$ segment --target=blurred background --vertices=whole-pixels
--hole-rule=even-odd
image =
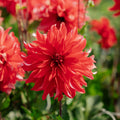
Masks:
[[[93,19],[100,20],[103,16],[109,19],[110,23],[110,26],[114,27],[116,34],[117,40],[117,44],[112,47],[108,49],[104,49],[97,43],[101,37],[95,31],[91,30],[90,22],[88,22],[84,29],[84,35],[87,41],[86,49],[92,48],[91,56],[93,53],[95,56],[96,64],[97,68],[93,71],[97,71],[97,74],[94,75],[94,80],[90,80],[85,78],[88,84],[86,88],[85,86],[86,93],[84,94],[77,93],[73,99],[68,98],[64,96],[62,103],[62,118],[58,116],[59,110],[59,104],[57,100],[55,100],[49,96],[47,96],[47,99],[43,101],[41,96],[43,92],[30,91],[33,85],[29,84],[26,85],[24,81],[16,83],[16,89],[12,91],[12,92],[9,96],[4,93],[0,93],[0,120],[63,120],[116,120],[120,120],[120,16],[115,17],[113,12],[108,9],[114,5],[114,0],[102,0],[99,4],[92,7],[87,8],[87,14],[89,17],[89,21],[92,21]],[[14,17],[7,12],[5,8],[1,8],[2,12],[2,17],[4,17],[4,22],[3,20],[2,26],[6,29],[11,26],[13,31],[17,37],[19,37],[18,32],[18,27],[17,22]],[[29,26],[29,34],[33,33],[36,29],[38,23],[37,21]]]

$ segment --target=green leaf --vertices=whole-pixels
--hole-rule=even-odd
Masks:
[[[78,34],[85,35],[87,25],[88,25],[87,21],[86,24],[80,29],[78,29]]]
[[[34,21],[33,23],[29,25],[28,30],[30,32],[35,32],[36,29],[40,23],[40,21]]]
[[[21,92],[21,99],[23,104],[27,103],[27,99],[26,98],[25,93]]]
[[[68,110],[68,112],[70,120],[74,120],[74,115],[73,117],[72,111]]]
[[[106,117],[102,116],[97,116],[95,117],[94,117],[90,120],[108,120]]]
[[[69,115],[67,110],[67,106],[66,102],[65,102],[62,107],[62,118],[65,120],[69,120]]]
[[[24,112],[31,116],[31,111],[25,107],[23,106],[20,107],[24,110]]]
[[[86,111],[85,109],[86,113],[85,114],[88,119],[89,117],[89,119],[102,109],[103,105],[104,104],[100,101],[100,97],[98,96],[93,96],[95,97],[89,96],[88,96],[86,100]]]
[[[69,120],[91,120],[95,117],[97,119],[95,120],[100,120],[98,119],[103,117],[103,116],[102,114],[99,115],[99,114],[102,108],[103,108],[103,104],[99,96],[83,96],[82,94],[82,97],[77,97],[79,98],[75,97],[76,98],[78,99],[74,99],[74,101],[72,105],[68,111],[70,118]],[[96,116],[98,114],[99,116]],[[76,103],[78,104],[73,104]],[[106,119],[106,116],[105,117]]]
[[[8,108],[10,104],[10,100],[9,96],[5,96],[7,95],[3,93],[1,94],[0,95],[0,110],[2,110]]]
[[[77,120],[81,119],[79,120],[85,120],[85,115],[83,110],[83,106],[80,107],[75,110],[75,115],[77,119]]]
[[[93,0],[89,0],[88,2],[88,6],[92,7],[96,6],[95,5]]]
[[[64,119],[62,119],[62,117],[60,115],[59,116],[57,116],[57,120],[64,120]],[[66,120],[66,119],[65,119]]]

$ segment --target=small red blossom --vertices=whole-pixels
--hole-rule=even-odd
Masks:
[[[28,0],[28,9],[31,14],[32,18],[32,20],[37,20],[44,16],[48,16],[48,12],[47,8],[48,8],[50,4],[50,0]]]
[[[5,92],[8,94],[10,94],[12,89],[16,88],[15,87],[15,84],[17,80],[22,80],[23,74],[24,76],[24,71],[21,67],[21,64],[23,60],[22,59],[20,55],[20,45],[17,38],[15,37],[13,32],[12,31],[9,35],[8,33],[10,29],[10,28],[4,31],[4,30],[1,26],[0,29],[0,91]]]
[[[85,6],[83,2],[83,0],[80,0],[79,10],[78,9],[78,0],[50,0],[50,5],[47,9],[47,10],[49,14],[49,16],[42,17],[42,20],[39,27],[38,28],[38,29],[43,31],[46,32],[49,30],[52,25],[56,24],[57,28],[59,28],[61,23],[64,22],[69,32],[72,28],[77,27],[78,27],[78,18],[79,16],[79,28],[81,28],[84,24],[87,19],[86,14],[85,16],[86,11],[85,10]],[[79,11],[79,15],[78,16],[78,11]]]
[[[20,0],[22,1],[18,0],[4,0],[3,5],[3,7],[5,7],[9,13],[16,17],[18,15],[24,17],[21,19],[31,20],[31,11],[26,9],[30,9],[29,8],[27,4],[27,0]],[[20,8],[21,6],[21,9],[16,9],[17,4]]]
[[[16,16],[16,6],[17,4],[21,4],[23,6],[25,3],[26,5],[26,0],[21,0],[21,3],[19,3],[19,0],[4,0],[4,6],[7,10],[8,12],[14,16]]]
[[[117,16],[120,15],[120,0],[114,0],[115,3],[113,7],[110,8],[111,11],[115,11],[118,12],[113,15]]]
[[[96,20],[92,20],[91,24],[92,26],[92,30],[95,30],[100,36],[101,34],[102,39],[98,41],[100,42],[97,43],[101,44],[101,47],[105,49],[107,49],[111,47],[117,43],[117,39],[115,34],[115,30],[111,27],[108,19],[103,17],[103,19],[102,17],[100,21]]]
[[[58,100],[61,100],[63,96],[64,93],[67,97],[72,98],[75,96],[76,91],[80,92],[81,93],[85,93],[85,90],[81,87],[83,86],[87,86],[87,84],[84,79],[83,76],[85,76],[93,80],[93,76],[92,69],[95,68],[94,62],[94,57],[93,55],[89,57],[88,58],[89,52],[83,51],[86,45],[86,39],[82,36],[77,34],[77,29],[75,28],[70,32],[68,33],[66,27],[64,23],[62,23],[59,30],[54,24],[50,29],[47,34],[42,34],[37,31],[36,36],[36,40],[29,44],[25,44],[25,46],[27,50],[27,56],[23,55],[24,62],[23,69],[27,71],[32,71],[32,72],[29,77],[26,81],[26,83],[35,83],[34,87],[31,89],[35,91],[39,91],[43,90],[44,92],[42,97],[43,101],[49,93],[52,98],[54,95],[54,93],[56,93],[55,98],[58,98]]]
[[[5,7],[9,13],[13,15],[14,16],[16,16],[16,5],[18,5],[22,7],[22,9],[18,11],[22,11],[24,12],[18,14],[23,14],[24,19],[27,19],[28,16],[28,20],[37,20],[41,18],[43,16],[48,16],[48,12],[46,8],[48,7],[50,2],[49,1],[51,0],[20,0],[22,1],[18,0],[0,0],[0,6]]]

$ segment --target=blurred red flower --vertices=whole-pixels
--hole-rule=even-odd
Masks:
[[[7,11],[14,16],[16,16],[16,6],[18,3],[21,7],[24,7],[24,9],[22,8],[21,11],[24,11],[18,14],[23,14],[23,17],[26,19],[33,20],[37,20],[41,19],[42,20],[38,28],[38,29],[43,31],[46,32],[49,30],[52,25],[56,24],[56,25],[59,29],[61,21],[62,22],[65,22],[66,26],[69,32],[75,26],[81,28],[85,23],[88,18],[86,15],[86,11],[85,6],[83,2],[83,0],[80,0],[79,10],[78,9],[78,0],[43,0],[31,0],[25,1],[27,0],[21,0],[21,4],[19,0],[1,0],[1,3],[3,3],[2,7],[6,7]],[[78,23],[78,17],[79,19],[79,26]],[[79,15],[78,16],[78,11],[79,11]]]
[[[29,8],[27,4],[27,1],[25,0],[21,0],[21,3],[20,0],[3,0],[0,2],[4,4],[2,5],[1,3],[2,7],[5,7],[9,13],[16,17],[17,15],[24,17],[21,19],[31,20],[31,11],[30,10],[26,10]],[[19,7],[16,6],[18,5]],[[21,6],[21,10],[20,8]],[[18,14],[17,13],[18,10]],[[16,8],[17,7],[17,10]]]
[[[30,11],[32,18],[32,20],[37,20],[44,16],[48,16],[48,12],[47,8],[48,8],[50,4],[50,0],[28,0],[28,10]]]
[[[63,92],[67,97],[72,98],[75,96],[76,91],[80,92],[81,93],[85,93],[85,90],[81,87],[83,86],[87,86],[87,84],[84,80],[83,76],[85,76],[93,80],[93,76],[92,69],[95,68],[94,62],[94,56],[92,56],[88,57],[89,53],[90,52],[83,51],[86,45],[86,41],[83,37],[83,36],[77,34],[77,29],[75,28],[70,32],[68,34],[66,27],[64,23],[62,23],[59,30],[58,29],[55,25],[52,26],[47,35],[46,34],[42,34],[37,31],[36,35],[37,35],[36,40],[29,44],[25,44],[25,46],[27,50],[27,56],[25,55],[22,56],[24,60],[24,64],[23,66],[24,70],[28,71],[32,71],[32,72],[29,77],[26,81],[26,83],[35,83],[34,87],[31,89],[35,91],[39,91],[43,90],[44,92],[42,97],[43,101],[49,93],[51,97],[56,93],[55,98],[58,98],[58,100],[61,100],[63,96]]]
[[[5,0],[0,0],[0,7],[3,7],[4,5]]]
[[[16,80],[22,80],[23,74],[24,76],[24,71],[21,67],[21,64],[23,60],[22,59],[20,55],[20,45],[17,38],[15,37],[13,32],[12,31],[9,35],[8,33],[10,29],[9,27],[8,29],[4,31],[4,30],[1,26],[0,28],[0,91],[7,92],[5,93],[10,94],[12,89],[16,88],[15,87]]]
[[[100,21],[96,20],[92,20],[91,24],[92,26],[92,30],[95,30],[100,36],[101,34],[102,39],[100,41],[99,39],[99,44],[101,44],[101,47],[105,49],[107,49],[111,47],[116,44],[117,40],[115,33],[115,30],[111,27],[108,19],[103,17],[103,19],[102,17]]]
[[[85,8],[83,1],[84,0],[80,0],[79,11],[79,16],[78,15],[78,0],[50,0],[50,5],[48,9],[47,7],[47,10],[49,14],[49,16],[42,17],[42,20],[39,27],[37,28],[40,30],[44,30],[42,31],[47,32],[50,28],[52,25],[56,24],[57,28],[61,27],[60,26],[60,23],[63,22],[64,22],[68,30],[69,31],[76,26],[77,28],[78,26],[78,17],[79,17],[79,29],[80,28],[82,27],[87,19],[86,15],[84,14],[86,13]]]
[[[8,12],[14,16],[16,15],[16,4],[20,3],[19,2],[19,0],[4,0],[3,3],[3,7],[5,7],[6,8]],[[26,0],[21,0],[22,3],[20,4],[22,5],[26,4]]]
[[[120,15],[120,0],[114,0],[115,3],[113,7],[110,8],[111,11],[115,11],[118,12],[113,15],[117,16]]]

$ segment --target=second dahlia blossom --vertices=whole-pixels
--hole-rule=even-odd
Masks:
[[[46,11],[48,11],[48,16],[44,16],[43,15],[42,20],[38,28],[38,29],[43,31],[46,32],[49,30],[52,25],[56,24],[57,28],[59,28],[61,23],[64,22],[66,26],[68,31],[70,31],[75,27],[77,27],[81,29],[82,27],[88,19],[87,15],[86,17],[86,12],[85,5],[83,1],[84,0],[80,0],[80,4],[78,5],[78,0],[50,0],[50,5],[49,7],[45,7]],[[78,11],[78,6],[79,6],[79,10]],[[79,15],[78,13],[79,11]]]
[[[62,23],[59,30],[55,25],[53,26],[52,26],[47,35],[42,34],[37,31],[37,33],[36,40],[29,44],[25,44],[25,46],[27,50],[27,56],[23,54],[24,64],[23,68],[27,71],[32,71],[32,72],[29,77],[26,81],[26,83],[35,83],[33,88],[31,89],[35,91],[39,91],[43,90],[44,92],[42,97],[43,101],[49,93],[52,98],[56,92],[55,97],[59,99],[57,100],[61,100],[63,96],[64,93],[67,97],[72,98],[75,96],[76,91],[80,92],[81,93],[85,93],[85,91],[82,86],[87,86],[87,84],[84,79],[83,76],[85,76],[91,79],[93,79],[93,74],[92,69],[95,68],[94,62],[94,57],[93,55],[89,57],[88,58],[89,52],[83,51],[86,45],[86,41],[83,37],[83,36],[77,34],[77,30],[75,27],[75,29],[68,33],[64,23]]]
[[[28,0],[28,9],[31,14],[31,16],[33,20],[38,20],[42,18],[44,16],[48,16],[48,8],[50,4],[50,0]]]

